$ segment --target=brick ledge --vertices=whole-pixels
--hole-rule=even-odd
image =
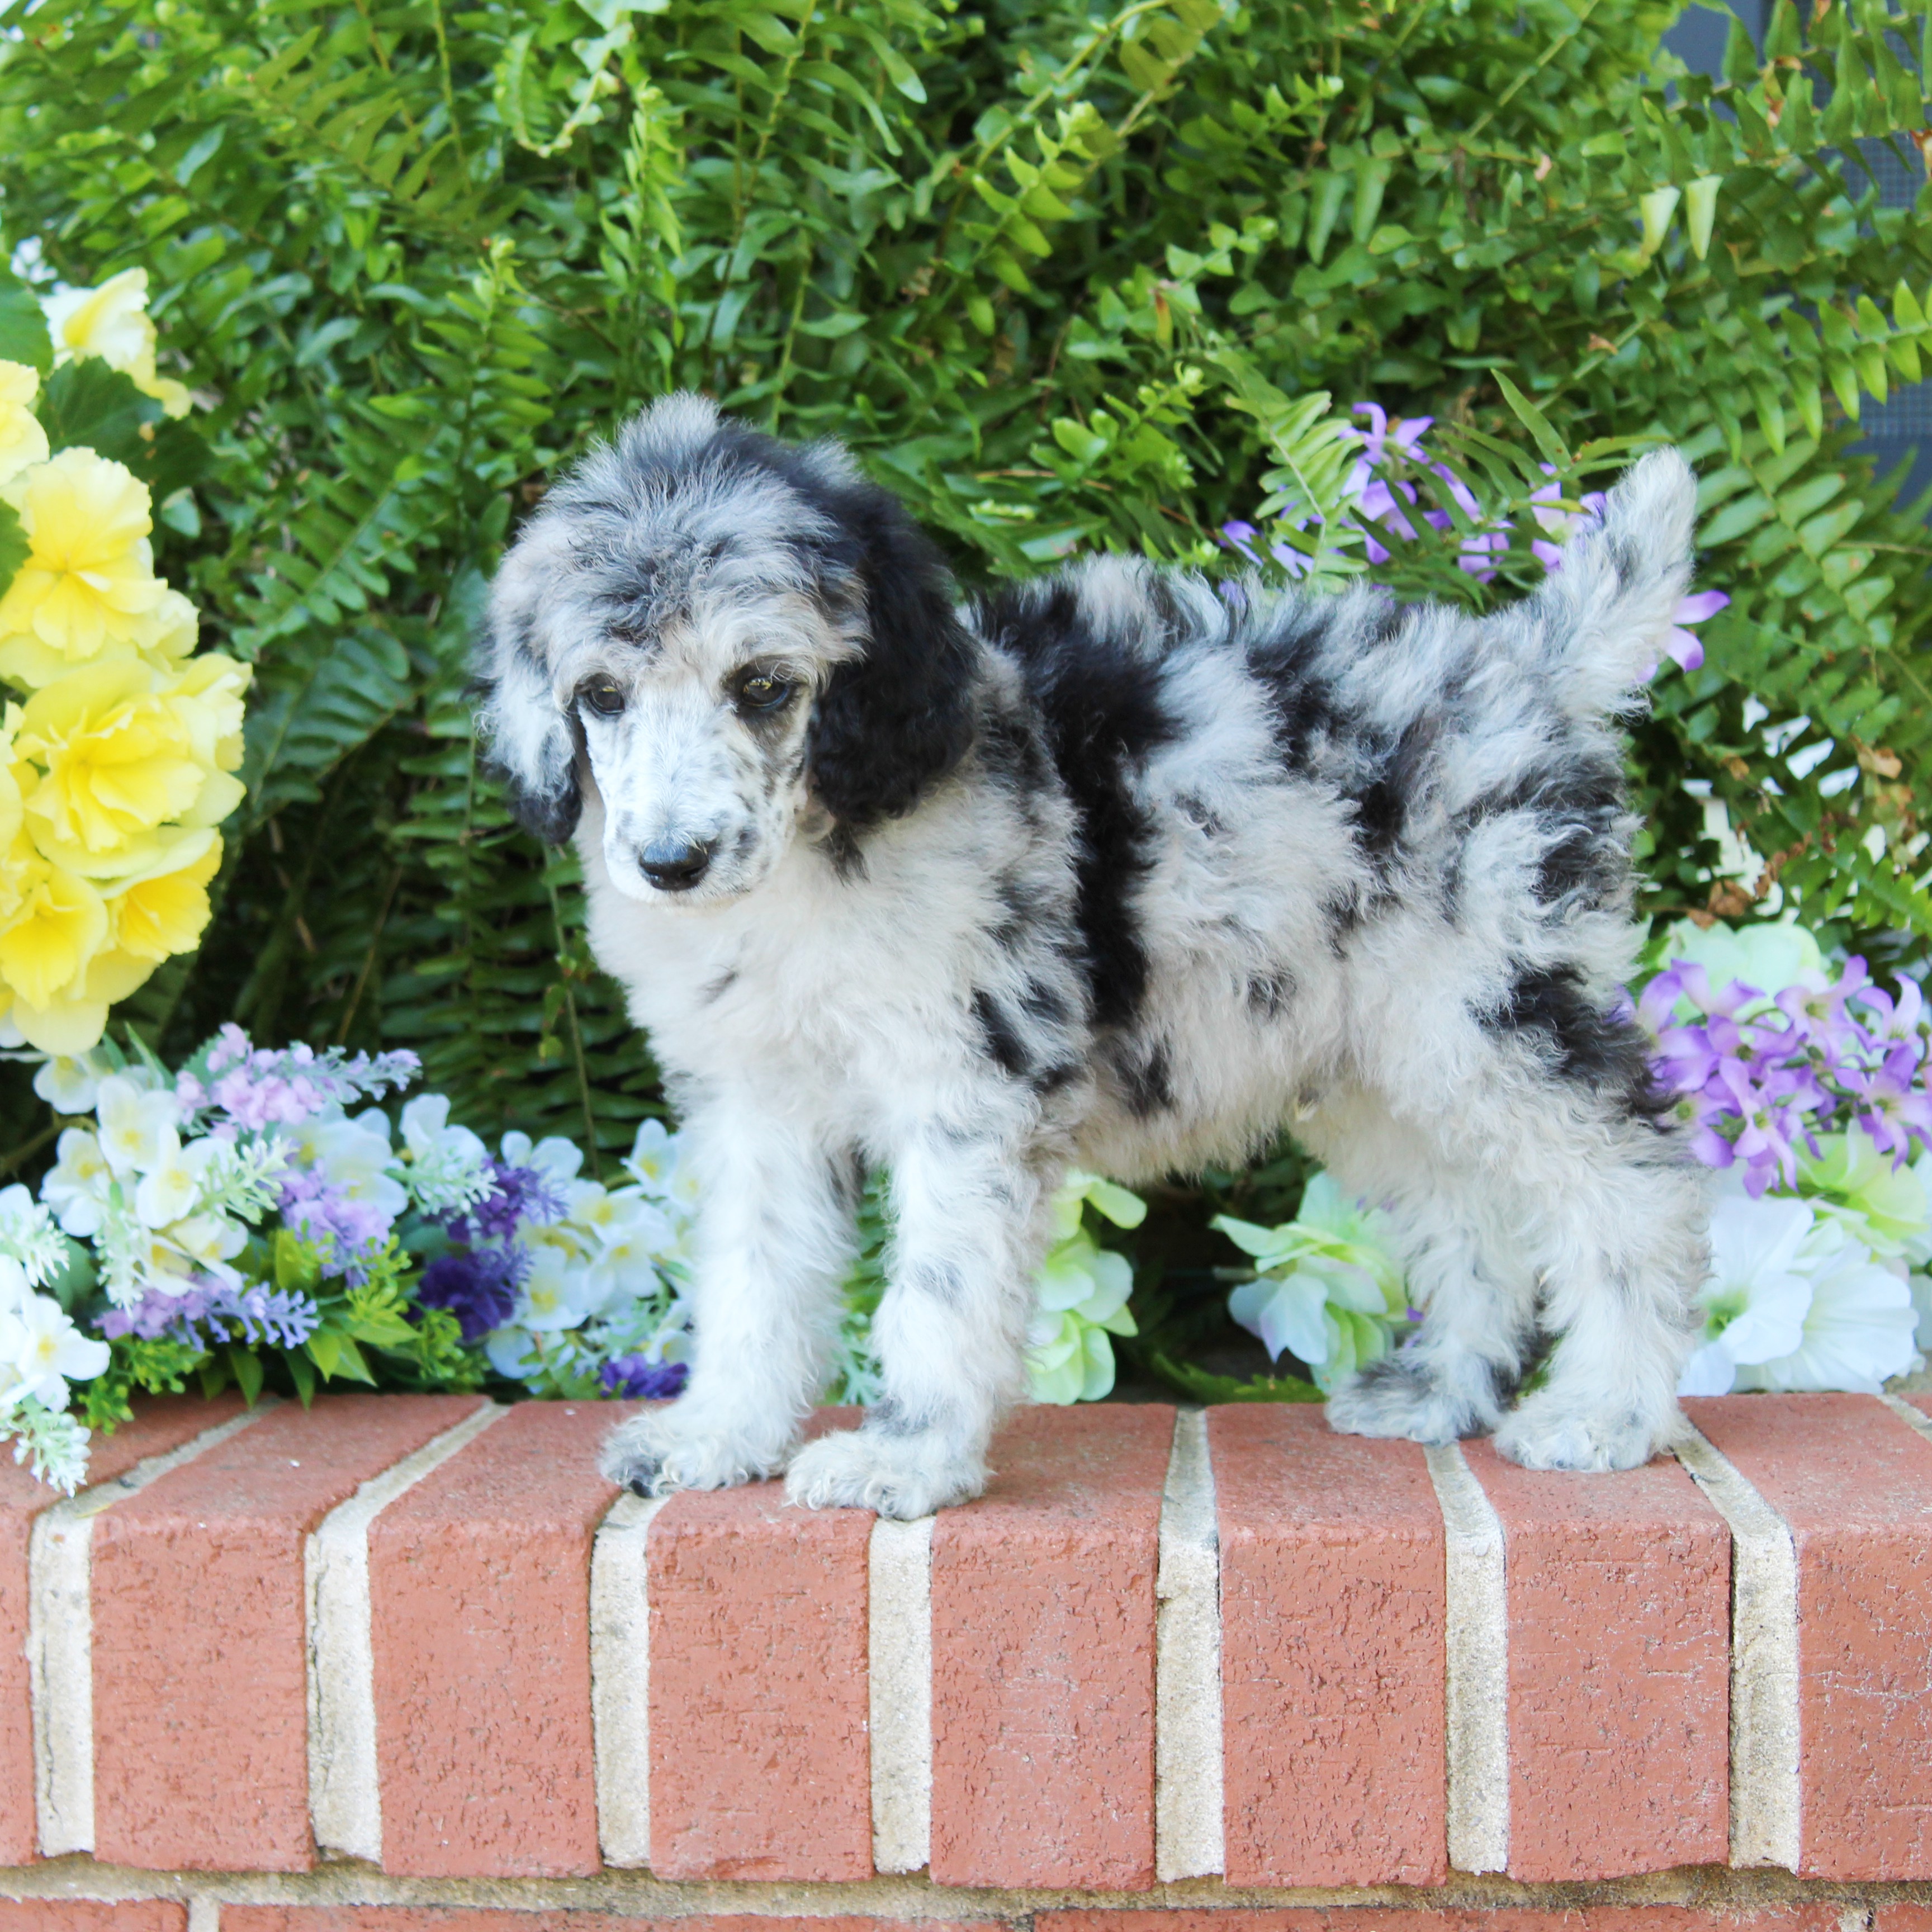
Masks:
[[[95,1487],[67,1503],[0,1468],[0,1849],[20,1870],[218,1872],[503,1886],[520,1907],[566,1882],[657,1916],[687,1916],[744,1885],[854,1904],[734,1908],[880,1914],[886,1894],[976,1916],[1084,1904],[1524,1906],[1530,1887],[1618,1882],[1617,1903],[1655,1900],[1658,1873],[1742,1909],[1778,1866],[1856,1892],[1776,1892],[1792,1905],[1932,1877],[1932,1398],[1733,1397],[1688,1405],[1699,1432],[1676,1462],[1606,1478],[1528,1474],[1477,1443],[1442,1451],[1335,1436],[1305,1408],[1025,1410],[1001,1440],[987,1498],[919,1526],[786,1508],[776,1485],[642,1504],[596,1476],[591,1452],[618,1406],[338,1395],[303,1410],[157,1402],[102,1448]]]

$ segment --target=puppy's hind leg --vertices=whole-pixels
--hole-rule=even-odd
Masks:
[[[894,1162],[891,1191],[896,1223],[886,1290],[872,1326],[885,1391],[860,1430],[824,1436],[798,1451],[788,1474],[788,1498],[812,1507],[868,1507],[886,1516],[909,1520],[978,1496],[987,1482],[986,1449],[998,1414],[1024,1390],[1022,1348],[1034,1295],[1034,1276],[1047,1236],[1048,1190],[1058,1177],[1058,1163],[1035,1158],[998,1139],[964,1140],[934,1126],[913,1137]]]
[[[1400,1350],[1360,1371],[1334,1392],[1327,1406],[1330,1424],[1341,1432],[1440,1444],[1496,1428],[1523,1366],[1534,1329],[1536,1282],[1519,1240],[1498,1212],[1496,1190],[1477,1174],[1449,1162],[1430,1138],[1395,1119],[1370,1096],[1360,1094],[1326,1108],[1304,1136],[1344,1187],[1388,1210],[1413,1302],[1424,1311],[1421,1327]]]
[[[1693,1340],[1690,1300],[1707,1268],[1707,1207],[1702,1179],[1672,1140],[1648,1125],[1631,1122],[1584,1137],[1553,1133],[1545,1145],[1539,1209],[1532,1225],[1546,1278],[1543,1323],[1558,1336],[1544,1384],[1526,1396],[1496,1432],[1497,1450],[1526,1467],[1598,1471],[1634,1467],[1670,1444],[1681,1427],[1676,1386]]]
[[[713,1096],[692,1113],[686,1128],[702,1185],[692,1292],[695,1359],[686,1394],[621,1424],[605,1441],[599,1466],[609,1478],[643,1495],[727,1486],[775,1474],[782,1467],[819,1388],[837,1315],[837,1286],[854,1245],[853,1198],[842,1164],[807,1128],[782,1118],[765,1096]]]

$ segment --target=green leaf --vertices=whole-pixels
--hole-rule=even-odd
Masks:
[[[1157,1373],[1184,1393],[1209,1406],[1232,1402],[1319,1403],[1325,1400],[1320,1389],[1298,1377],[1262,1376],[1246,1382],[1209,1372],[1189,1364],[1177,1363],[1163,1352],[1154,1352],[1148,1359]]]
[[[35,410],[53,451],[75,447],[89,448],[138,472],[150,460],[150,446],[142,430],[162,421],[164,412],[160,403],[140,392],[130,378],[97,357],[85,357],[63,364],[46,376]]]
[[[0,500],[0,597],[4,597],[17,572],[30,553],[31,548],[17,514],[10,505]]]
[[[44,376],[52,365],[53,346],[39,301],[31,288],[0,260],[0,359],[31,365]]]
[[[1570,468],[1572,460],[1567,447],[1539,409],[1528,400],[1505,374],[1496,371],[1495,380],[1507,404],[1528,430],[1545,458],[1561,470]]]
[[[245,1403],[252,1408],[261,1393],[264,1380],[264,1370],[253,1350],[239,1345],[230,1345],[225,1352],[228,1364]]]

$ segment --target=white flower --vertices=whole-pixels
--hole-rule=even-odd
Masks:
[[[648,1196],[688,1215],[695,1211],[700,1189],[698,1177],[687,1146],[680,1135],[668,1132],[661,1120],[650,1118],[640,1124],[632,1152],[623,1163]]]
[[[676,1246],[676,1234],[668,1218],[657,1208],[638,1197],[610,1196],[613,1206],[622,1202],[622,1212],[613,1214],[598,1225],[600,1245],[586,1271],[586,1288],[596,1309],[602,1310],[620,1298],[635,1299],[660,1293],[659,1261],[669,1258]]]
[[[113,1174],[119,1178],[145,1172],[160,1156],[164,1138],[171,1144],[178,1120],[178,1106],[171,1090],[142,1088],[124,1073],[109,1076],[100,1082],[98,1100],[100,1148]]]
[[[511,1380],[530,1380],[539,1372],[542,1364],[533,1337],[521,1329],[508,1326],[494,1330],[485,1340],[485,1353],[498,1373]]]
[[[584,1156],[575,1144],[560,1136],[549,1136],[533,1144],[528,1135],[514,1130],[503,1136],[501,1156],[507,1166],[532,1168],[561,1186],[574,1180],[581,1168]]]
[[[14,1311],[23,1307],[32,1297],[32,1286],[22,1265],[11,1256],[0,1254],[0,1312]]]
[[[135,1212],[146,1226],[158,1228],[183,1218],[193,1210],[201,1193],[202,1173],[209,1156],[204,1150],[211,1144],[206,1140],[193,1142],[184,1150],[171,1126],[159,1137],[157,1157],[146,1168],[134,1192]]]
[[[110,1352],[106,1343],[82,1336],[59,1304],[47,1297],[34,1295],[20,1307],[0,1316],[0,1367],[9,1374],[4,1401],[8,1408],[30,1396],[51,1410],[64,1409],[69,1398],[68,1380],[88,1380],[100,1374],[108,1365]]]
[[[1874,1258],[1868,1250],[1834,1222],[1820,1222],[1799,1259],[1810,1277],[1811,1293],[1799,1340],[1790,1352],[1739,1370],[1738,1388],[1781,1391],[1841,1390],[1876,1394],[1888,1378],[1910,1372],[1922,1364],[1913,1342],[1918,1316],[1907,1282]]]
[[[68,1234],[85,1240],[98,1232],[108,1204],[113,1176],[97,1136],[83,1128],[64,1130],[57,1143],[58,1164],[42,1179],[41,1196]]]
[[[408,1206],[408,1191],[389,1172],[394,1159],[387,1118],[380,1108],[371,1108],[352,1119],[341,1117],[310,1120],[293,1134],[297,1160],[322,1174],[334,1190],[344,1198],[370,1203],[392,1222]]]
[[[73,1116],[94,1112],[104,1070],[91,1053],[74,1056],[57,1055],[50,1058],[37,1070],[33,1082],[34,1093],[59,1113]]]
[[[15,1184],[0,1190],[0,1253],[18,1264],[28,1284],[37,1286],[58,1274],[67,1264],[67,1248],[47,1210],[35,1201],[24,1184]]]
[[[1817,1225],[1813,1210],[1804,1202],[1768,1196],[1757,1200],[1738,1192],[1723,1197],[1714,1208],[1711,1226],[1712,1273],[1696,1298],[1706,1312],[1705,1341],[1686,1364],[1678,1388],[1682,1395],[1722,1395],[1738,1385],[1738,1371],[1788,1355],[1799,1346],[1814,1289],[1802,1268],[1800,1250]]]
[[[515,1324],[538,1332],[553,1332],[576,1328],[591,1311],[592,1298],[585,1270],[572,1263],[559,1247],[545,1244],[531,1248],[531,1268],[524,1285],[513,1321]]]
[[[430,1214],[447,1213],[472,1207],[489,1192],[492,1185],[487,1150],[480,1138],[467,1128],[448,1124],[448,1096],[434,1094],[419,1096],[403,1108],[400,1123],[410,1164],[410,1184],[420,1206]]]

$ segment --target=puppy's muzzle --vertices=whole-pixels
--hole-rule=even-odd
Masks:
[[[652,842],[642,850],[638,861],[640,871],[656,890],[672,892],[687,891],[698,884],[710,866],[716,841],[688,842],[668,838]]]

